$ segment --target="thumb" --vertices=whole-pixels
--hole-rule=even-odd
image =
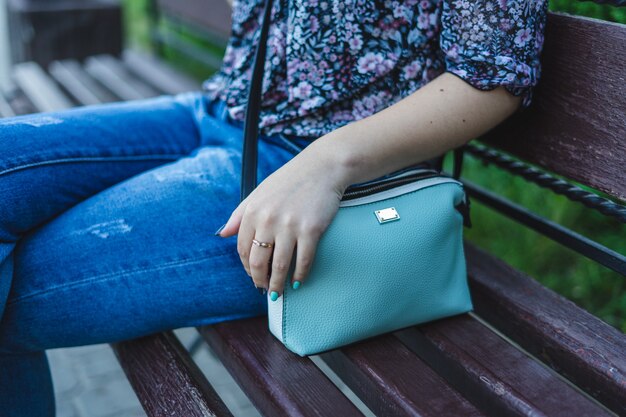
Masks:
[[[239,229],[245,208],[247,203],[244,199],[232,213],[230,217],[226,223],[219,229],[216,235],[222,237],[229,237],[237,234]]]

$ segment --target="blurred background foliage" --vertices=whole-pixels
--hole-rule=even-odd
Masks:
[[[465,230],[466,238],[481,247],[498,256],[514,267],[531,275],[544,284],[622,331],[626,333],[626,286],[623,277],[567,249],[503,216],[474,200],[472,204],[472,214],[473,227]],[[463,168],[464,177],[537,213],[613,249],[622,254],[626,253],[626,226],[570,200],[552,193],[512,175],[467,156]],[[147,0],[125,0],[125,28],[130,46],[143,49],[151,49],[150,35],[151,21]],[[562,12],[626,24],[626,8],[621,8],[574,0],[550,0],[549,10]],[[191,60],[170,48],[164,47],[158,52],[170,63],[199,80],[203,80],[217,69]],[[197,29],[176,27],[177,32],[199,48],[221,56],[224,47],[207,40]],[[451,172],[451,158],[449,154],[443,167]],[[158,25],[175,25],[171,22],[159,21]]]

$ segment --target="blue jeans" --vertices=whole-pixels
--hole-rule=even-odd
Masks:
[[[224,238],[214,236],[215,229],[224,224],[239,202],[242,137],[242,124],[228,118],[223,101],[209,101],[199,92],[138,101],[84,107],[56,113],[39,114],[0,120],[0,408],[3,417],[54,416],[54,398],[45,349],[119,341],[174,328],[203,325],[266,314],[267,298],[258,292],[242,266],[236,248],[236,237]],[[276,135],[259,140],[258,182],[262,181],[311,142],[307,139]]]

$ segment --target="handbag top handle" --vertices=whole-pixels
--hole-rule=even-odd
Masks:
[[[260,35],[255,54],[255,58],[253,64],[253,69],[248,96],[248,104],[246,109],[244,127],[244,138],[242,158],[241,187],[240,201],[243,201],[253,190],[257,184],[258,135],[259,127],[259,118],[266,49],[266,44],[271,16],[272,0],[266,0],[261,27]],[[454,149],[453,170],[453,178],[458,179],[460,175],[463,158],[463,146]]]

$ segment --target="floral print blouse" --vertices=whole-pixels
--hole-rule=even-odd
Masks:
[[[376,113],[415,91],[445,71],[454,74],[477,89],[490,90],[502,85],[512,94],[523,97],[519,112],[530,105],[534,88],[540,77],[540,54],[543,46],[548,0],[274,0],[267,45],[260,122],[261,133],[267,134],[280,133],[308,138],[319,137],[348,123]],[[232,30],[221,69],[203,83],[203,88],[210,97],[224,100],[233,119],[244,120],[251,69],[265,0],[233,0]]]

